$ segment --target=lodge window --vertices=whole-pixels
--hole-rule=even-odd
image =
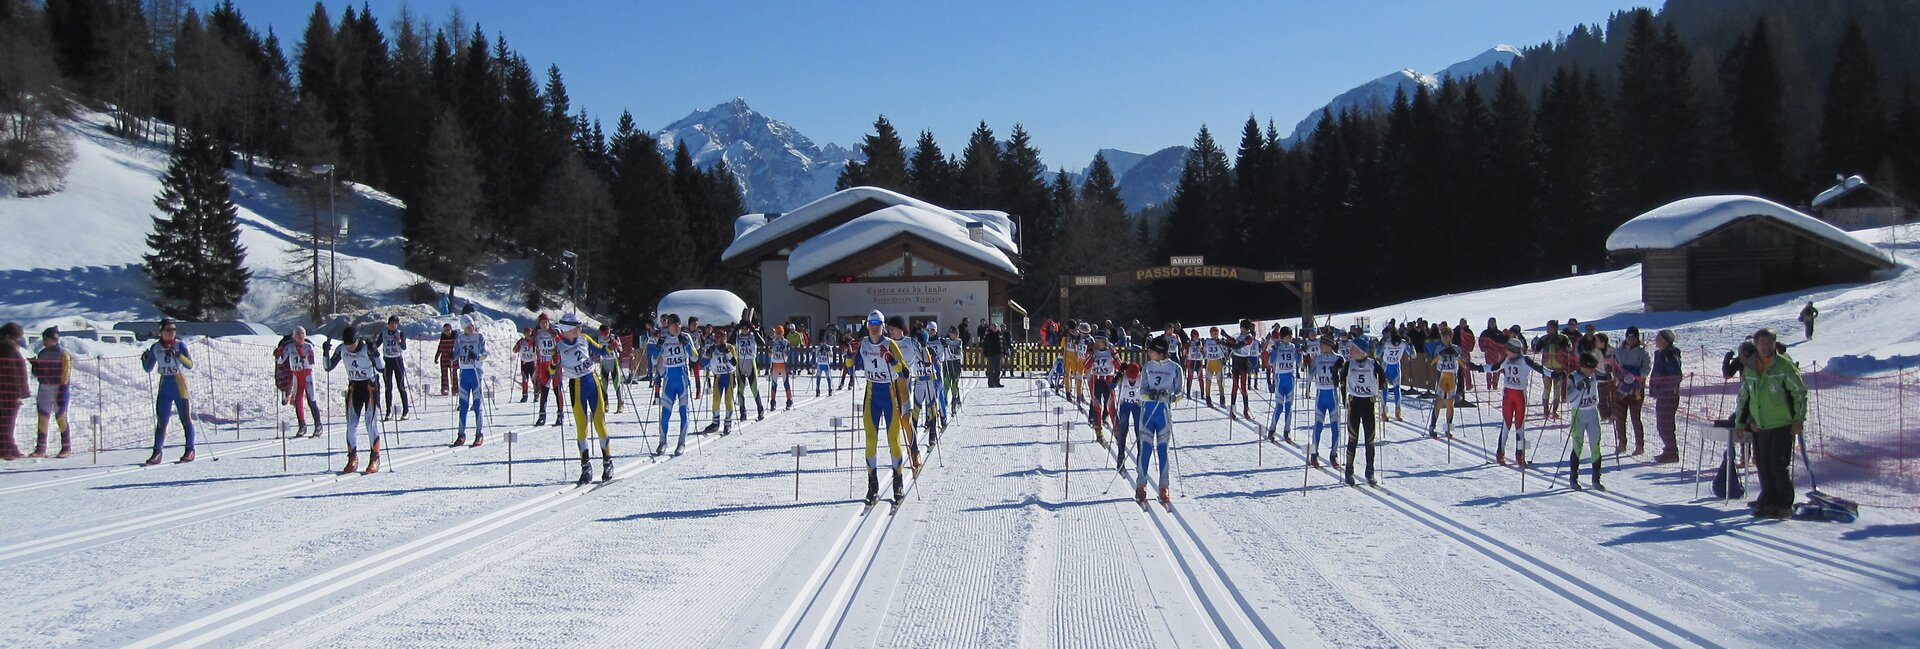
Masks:
[[[959,273],[948,268],[921,258],[917,258],[910,252],[905,252],[898,257],[890,259],[860,274],[864,278],[943,277],[956,277]]]

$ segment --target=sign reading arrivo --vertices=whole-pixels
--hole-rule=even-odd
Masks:
[[[1169,266],[1205,266],[1205,261],[1203,256],[1171,256]]]

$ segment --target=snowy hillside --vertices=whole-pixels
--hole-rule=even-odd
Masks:
[[[1436,89],[1444,78],[1460,79],[1487,71],[1498,65],[1510,64],[1523,55],[1519,49],[1510,45],[1500,44],[1472,58],[1451,65],[1435,73],[1429,74],[1408,68],[1380,77],[1335,96],[1324,108],[1336,114],[1348,108],[1372,109],[1389,106],[1396,91],[1404,91],[1410,98],[1417,86],[1423,85],[1431,89]],[[1321,110],[1315,109],[1300,121],[1282,144],[1288,145],[1303,141],[1320,124]]]
[[[158,318],[150,286],[141,268],[152,217],[158,213],[152,203],[169,158],[163,145],[130,142],[106,131],[107,116],[92,113],[62,124],[75,148],[74,162],[63,191],[35,198],[0,197],[0,224],[7,232],[6,255],[0,255],[0,321],[17,321],[29,325],[50,319],[75,316],[108,322]],[[303,305],[293,303],[307,278],[290,276],[296,269],[287,252],[299,246],[297,233],[308,228],[313,214],[295,193],[265,178],[230,170],[248,268],[254,273],[249,292],[239,309],[240,318],[282,328],[306,321]],[[405,288],[422,280],[405,269],[399,217],[404,207],[398,200],[367,186],[355,185],[333,205],[350,230],[337,251],[344,292],[360,293],[384,305],[405,302]],[[512,306],[525,263],[496,264],[471,291],[479,307],[499,314]],[[327,206],[318,206],[324,222]]]
[[[684,142],[699,167],[707,168],[724,159],[740,185],[746,208],[753,212],[782,212],[831,193],[846,162],[856,156],[851,152],[832,144],[821,147],[787,124],[752,110],[743,99],[737,98],[705,110],[697,110],[657,132],[658,147],[671,160],[677,146]]]

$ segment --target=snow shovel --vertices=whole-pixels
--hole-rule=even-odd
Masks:
[[[1819,490],[1805,446],[1803,434],[1798,440],[1799,447],[1811,486],[1806,495],[1807,502],[1796,504],[1794,514],[1796,518],[1806,520],[1824,520],[1845,523],[1851,523],[1857,520],[1858,504],[1854,501],[1830,495]]]

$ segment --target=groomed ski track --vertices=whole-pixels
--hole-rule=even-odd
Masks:
[[[200,462],[131,471],[86,468],[70,476],[2,475],[23,521],[0,533],[0,561],[16,578],[0,588],[21,624],[0,646],[549,646],[880,647],[903,646],[1215,647],[1424,646],[1897,646],[1913,636],[1896,624],[1844,625],[1833,620],[1906,620],[1920,600],[1916,540],[1898,535],[1849,541],[1849,526],[1751,522],[1740,508],[1692,498],[1692,473],[1609,455],[1606,494],[1568,492],[1563,465],[1536,461],[1520,494],[1520,471],[1490,464],[1473,409],[1458,414],[1450,463],[1445,443],[1425,438],[1425,401],[1406,399],[1407,421],[1382,425],[1381,488],[1345,487],[1330,470],[1305,471],[1303,447],[1255,443],[1257,426],[1190,400],[1178,408],[1174,510],[1132,502],[1132,454],[1122,474],[1073,406],[1018,379],[997,390],[969,376],[962,407],[896,513],[883,501],[863,517],[860,435],[848,436],[853,393],[801,399],[723,437],[691,435],[685,456],[647,459],[660,428],[644,384],[633,394],[649,411],[610,416],[619,479],[602,487],[574,488],[573,423],[532,430],[532,405],[499,402],[487,447],[449,450],[445,398],[424,403],[380,475],[321,475],[321,440],[293,441],[290,474],[280,474],[279,443],[225,429],[204,440]],[[1070,472],[1053,406],[1077,420]],[[1564,425],[1535,431],[1536,459],[1558,450]],[[506,429],[521,430],[512,485],[505,484]],[[139,450],[102,455],[122,468],[145,457]],[[795,444],[810,448],[800,462],[800,499],[794,499]],[[1295,418],[1296,440],[1311,439],[1310,413]],[[1263,424],[1269,401],[1257,392],[1253,415]],[[695,412],[695,433],[712,415]],[[811,376],[794,386],[811,396]]]

